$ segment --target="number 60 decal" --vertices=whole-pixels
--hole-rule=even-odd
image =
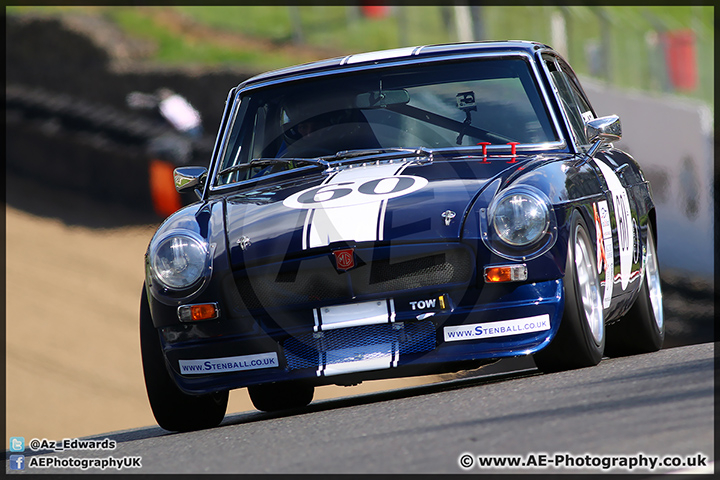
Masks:
[[[372,179],[364,179],[353,181],[348,181],[312,187],[296,193],[285,199],[283,203],[286,207],[298,209],[329,208],[345,207],[376,202],[402,196],[416,191],[428,184],[427,178],[407,175],[394,176]]]

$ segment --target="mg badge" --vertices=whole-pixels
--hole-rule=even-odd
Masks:
[[[344,271],[349,270],[355,266],[354,255],[354,249],[350,248],[348,249],[337,250],[333,252],[335,257],[336,265],[336,269]]]

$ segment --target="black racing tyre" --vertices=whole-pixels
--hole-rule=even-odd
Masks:
[[[311,403],[314,395],[314,386],[305,383],[295,382],[284,382],[249,386],[248,391],[251,400],[256,409],[267,412],[273,412],[277,411],[303,407]]]
[[[661,285],[653,227],[648,223],[646,246],[646,257],[644,277],[638,297],[632,307],[619,321],[607,326],[607,336],[606,355],[611,356],[621,356],[652,352],[660,350],[664,341],[665,329]]]
[[[570,231],[564,280],[565,306],[559,330],[549,345],[535,354],[534,359],[537,367],[543,372],[554,372],[597,365],[602,358],[605,345],[605,330],[602,299],[600,291],[600,283],[596,266],[596,252],[585,222],[578,211],[573,211],[570,221]]]
[[[170,431],[188,431],[214,427],[220,424],[226,412],[229,395],[227,391],[197,396],[186,394],[179,389],[168,372],[162,351],[158,333],[152,322],[145,287],[143,286],[140,309],[140,335],[143,370],[148,397],[153,414],[160,427]]]

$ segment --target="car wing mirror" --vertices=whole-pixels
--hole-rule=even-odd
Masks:
[[[592,145],[588,153],[591,158],[596,153],[600,146],[622,139],[622,131],[620,119],[617,115],[611,115],[590,120],[585,123],[586,135]]]
[[[208,171],[206,167],[190,166],[179,167],[174,170],[173,176],[176,190],[181,193],[194,189],[197,196],[201,199],[202,195],[201,189],[203,189],[207,176]]]

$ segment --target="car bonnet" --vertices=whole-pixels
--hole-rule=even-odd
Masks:
[[[313,249],[330,249],[343,245],[378,244],[373,242],[399,244],[406,243],[458,241],[464,217],[476,195],[486,183],[507,165],[483,165],[476,161],[443,161],[427,162],[408,159],[397,161],[344,166],[332,172],[325,171],[283,182],[254,187],[226,196],[226,221],[232,265],[252,264],[300,255],[305,251],[312,255]]]

